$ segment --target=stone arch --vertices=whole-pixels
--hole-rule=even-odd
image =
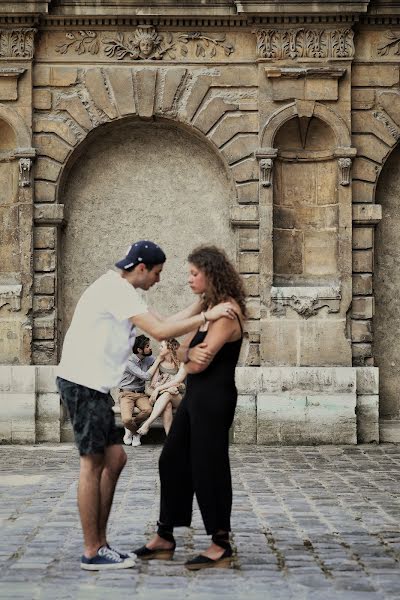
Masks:
[[[67,226],[60,233],[58,279],[60,283],[59,322],[62,335],[68,327],[76,302],[88,285],[114,263],[134,239],[155,239],[165,249],[168,259],[160,284],[150,292],[150,297],[161,313],[170,314],[193,300],[187,287],[186,258],[187,250],[202,243],[221,244],[232,258],[236,259],[236,248],[229,221],[233,185],[228,179],[224,164],[215,158],[215,153],[206,143],[183,128],[179,128],[166,121],[148,121],[130,119],[113,124],[100,134],[99,130],[87,139],[81,160],[76,160],[67,174],[62,191]]]
[[[346,148],[351,146],[351,139],[349,130],[344,120],[335,112],[329,108],[317,102],[301,101],[296,101],[273,113],[264,126],[261,136],[261,144],[263,148],[273,148],[275,136],[281,127],[288,121],[296,116],[309,118],[314,117],[318,118],[328,124],[332,129],[336,138],[337,146]]]
[[[87,69],[76,84],[65,91],[55,93],[51,113],[44,115],[38,113],[35,119],[34,145],[39,153],[35,173],[37,202],[48,202],[56,199],[63,171],[73,153],[89,133],[101,125],[133,115],[140,119],[169,119],[188,127],[203,138],[217,150],[235,182],[237,198],[241,201],[257,201],[258,166],[253,154],[257,146],[258,114],[253,104],[243,102],[240,87],[235,96],[230,87],[232,82],[214,70],[189,70],[183,67],[155,68],[130,68],[113,67]],[[242,69],[241,81],[245,89],[257,84],[252,69]]]

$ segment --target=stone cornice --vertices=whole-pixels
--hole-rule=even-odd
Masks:
[[[13,0],[0,3],[0,15],[5,15],[9,17],[26,16],[39,16],[48,12],[48,6],[52,0]]]

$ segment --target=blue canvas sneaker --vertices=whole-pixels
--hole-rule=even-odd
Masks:
[[[95,571],[113,569],[124,569],[133,567],[135,564],[134,558],[130,557],[123,558],[118,552],[106,546],[102,546],[93,558],[88,558],[83,555],[81,558],[81,568],[85,570]]]
[[[109,548],[113,551],[118,553],[123,559],[130,558],[136,559],[137,557],[135,553],[133,552],[129,552],[125,553],[118,550],[119,549],[114,548],[108,544],[107,543],[108,548]]]

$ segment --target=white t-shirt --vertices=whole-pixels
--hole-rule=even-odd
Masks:
[[[148,312],[147,305],[139,295],[136,289],[116,272],[110,270],[89,286],[78,301],[71,324],[65,337],[61,359],[57,372],[59,377],[108,394],[111,388],[117,386],[122,376],[136,337],[136,331],[129,319],[134,316]]]

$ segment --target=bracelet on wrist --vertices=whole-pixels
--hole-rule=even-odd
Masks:
[[[208,320],[206,316],[205,311],[202,311],[201,314],[203,321],[203,325],[207,325],[206,324]]]

